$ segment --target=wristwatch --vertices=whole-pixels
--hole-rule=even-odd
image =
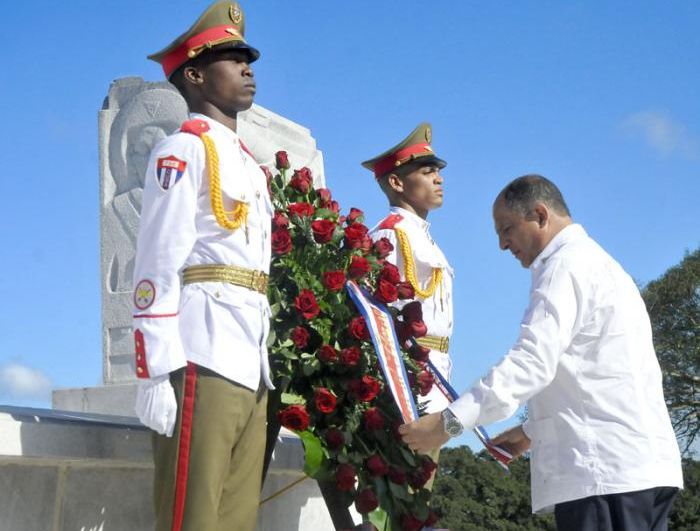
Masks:
[[[446,408],[441,413],[443,424],[444,431],[452,438],[456,437],[462,434],[464,429],[460,421],[452,411]]]

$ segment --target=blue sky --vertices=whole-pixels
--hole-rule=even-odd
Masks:
[[[700,4],[693,2],[525,2],[295,1],[244,2],[248,38],[264,54],[255,66],[259,104],[310,128],[324,154],[328,184],[344,208],[363,208],[370,226],[386,213],[386,204],[371,175],[358,164],[400,140],[422,120],[433,123],[433,147],[449,164],[445,170],[446,200],[443,208],[430,215],[433,234],[456,269],[454,357],[454,385],[461,391],[499,359],[515,338],[528,295],[529,275],[509,254],[499,252],[490,214],[493,198],[509,180],[531,171],[546,175],[560,186],[575,217],[642,284],[655,278],[700,244],[700,31]],[[0,403],[48,407],[50,388],[94,386],[101,383],[97,115],[112,80],[128,75],[159,81],[163,72],[144,56],[163,47],[190,25],[209,2],[176,0],[147,2],[74,0],[60,3],[38,0],[5,8],[0,137],[2,169],[0,207],[5,214],[0,233],[4,248],[0,281]]]

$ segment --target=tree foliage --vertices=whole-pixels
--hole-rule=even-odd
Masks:
[[[682,262],[666,271],[661,277],[647,285],[642,292],[651,320],[656,351],[663,374],[665,396],[675,431],[685,454],[689,452],[692,445],[700,437],[700,248],[687,255]]]
[[[510,465],[510,473],[505,472],[485,451],[475,454],[466,446],[452,448],[443,448],[440,457],[438,475],[434,486],[432,504],[435,511],[442,516],[438,524],[453,531],[518,531],[555,530],[553,515],[539,516],[532,516],[531,509],[529,459],[518,459]]]
[[[475,454],[466,446],[452,448],[444,448],[440,454],[439,471],[434,486],[432,502],[433,509],[441,516],[438,526],[453,531],[523,531],[556,530],[553,515],[531,515],[529,460],[525,458],[518,459],[511,464],[509,473],[504,472],[485,451]],[[683,463],[685,488],[678,496],[669,517],[669,529],[676,531],[694,531],[700,528],[700,461],[686,459]]]

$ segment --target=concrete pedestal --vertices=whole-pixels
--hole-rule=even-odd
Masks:
[[[153,475],[150,434],[135,418],[0,406],[0,531],[149,531],[153,529],[153,515],[151,498]],[[307,478],[296,486],[262,505],[256,531],[324,531],[334,529],[315,481]],[[303,476],[303,448],[297,437],[287,432],[280,437],[261,498],[265,499]]]

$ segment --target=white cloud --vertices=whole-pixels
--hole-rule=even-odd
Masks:
[[[673,119],[668,113],[662,111],[646,110],[631,114],[622,121],[622,128],[629,136],[640,137],[652,148],[664,155],[676,154],[693,159],[700,156],[700,139],[689,133],[685,125]]]
[[[0,396],[12,398],[26,398],[40,400],[47,400],[50,396],[52,386],[48,377],[42,372],[36,369],[14,362],[0,366]]]

